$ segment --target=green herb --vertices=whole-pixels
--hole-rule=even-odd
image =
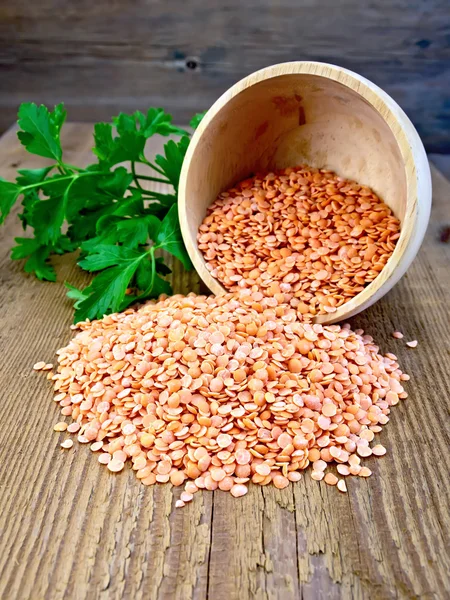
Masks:
[[[54,165],[32,170],[19,170],[15,183],[0,179],[0,224],[4,221],[14,204],[21,198],[22,210],[19,214],[24,230],[32,230],[32,237],[17,237],[11,255],[13,259],[25,260],[24,270],[42,280],[55,281],[57,276],[49,258],[54,254],[62,254],[79,249],[81,253],[80,268],[96,274],[89,286],[80,291],[67,283],[69,297],[75,301],[75,321],[99,318],[108,313],[123,310],[134,302],[171,293],[171,286],[164,278],[170,271],[158,253],[164,251],[174,255],[188,270],[191,265],[181,237],[176,204],[181,167],[189,144],[189,132],[172,125],[172,117],[160,108],[150,108],[146,114],[138,111],[131,115],[121,113],[109,123],[97,123],[94,128],[94,153],[98,162],[83,168],[64,163],[60,135],[67,114],[62,103],[50,111],[44,106],[25,103],[20,106],[18,116],[18,139],[30,153],[54,160]],[[149,161],[145,154],[146,141],[154,135],[175,136],[179,140],[170,139],[164,146],[164,153]],[[166,184],[172,188],[168,193],[149,191],[142,186],[145,180]],[[196,129],[204,114],[197,114],[191,121],[190,126]],[[118,163],[129,163],[129,169]]]

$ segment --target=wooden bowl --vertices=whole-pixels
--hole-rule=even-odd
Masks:
[[[225,289],[209,272],[197,244],[197,232],[209,206],[221,192],[255,172],[305,164],[315,167],[331,169],[339,175],[370,187],[387,203],[401,222],[401,235],[391,257],[378,277],[360,293],[331,314],[317,316],[316,322],[332,323],[354,315],[368,307],[389,291],[403,275],[418,252],[428,223],[431,204],[431,180],[429,166],[423,145],[413,125],[397,103],[377,86],[355,73],[333,65],[313,62],[290,62],[265,68],[241,80],[219,98],[207,113],[192,138],[182,168],[179,193],[179,214],[183,238],[193,264],[203,281],[214,294],[224,293]]]

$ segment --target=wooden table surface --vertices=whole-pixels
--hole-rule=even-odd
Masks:
[[[430,226],[418,257],[402,281],[381,301],[351,322],[374,336],[383,351],[398,354],[401,367],[411,375],[408,399],[392,409],[392,418],[378,438],[389,449],[386,457],[365,460],[374,473],[369,479],[349,478],[347,495],[311,479],[307,472],[300,482],[281,491],[271,487],[250,486],[249,493],[239,500],[222,491],[199,493],[183,510],[176,510],[170,485],[142,486],[129,469],[115,476],[99,464],[88,447],[77,444],[67,452],[58,446],[64,435],[51,431],[59,416],[48,380],[30,369],[37,360],[54,361],[54,352],[71,338],[72,304],[65,296],[64,279],[78,286],[88,281],[76,266],[74,255],[55,259],[58,283],[42,283],[23,272],[21,264],[8,258],[14,237],[22,234],[18,220],[10,216],[0,232],[0,350],[1,354],[0,449],[0,597],[6,600],[107,599],[285,600],[298,599],[433,599],[450,597],[449,527],[450,523],[450,469],[449,434],[450,400],[449,341],[450,243],[441,241],[442,233],[450,224],[450,183],[433,167],[434,200]],[[34,168],[44,163],[24,153],[11,130],[0,141],[0,175],[10,180],[18,168]],[[92,128],[88,125],[68,124],[63,139],[67,162],[79,165],[89,162]],[[199,291],[196,275],[186,275],[175,265],[174,282],[175,291]],[[418,348],[410,349],[389,334],[399,328],[408,339],[419,339]]]

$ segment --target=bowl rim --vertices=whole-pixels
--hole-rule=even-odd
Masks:
[[[378,276],[358,294],[337,309],[335,313],[317,316],[314,322],[330,324],[350,317],[369,307],[391,289],[404,274],[416,255],[422,242],[428,224],[431,207],[431,175],[428,160],[421,139],[410,120],[398,104],[383,90],[366,78],[352,71],[332,64],[312,61],[293,61],[265,67],[241,79],[220,96],[206,113],[193,135],[184,160],[180,177],[178,200],[178,209],[181,231],[188,253],[195,268],[200,277],[214,295],[219,295],[227,292],[220,282],[212,276],[206,267],[206,263],[198,247],[196,238],[191,238],[187,220],[188,206],[186,192],[191,162],[202,136],[213,120],[232,98],[263,81],[281,76],[305,74],[327,78],[342,84],[355,92],[364,99],[379,113],[390,129],[399,147],[405,167],[407,203],[400,236],[393,253]]]

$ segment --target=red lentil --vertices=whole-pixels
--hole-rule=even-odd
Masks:
[[[53,429],[57,432],[63,432],[67,430],[68,426],[68,424],[64,422],[59,422],[55,424]]]
[[[338,478],[332,473],[330,472],[326,474],[324,478],[325,483],[332,486],[336,485],[338,482]]]
[[[342,492],[347,492],[347,488],[345,480],[342,479],[337,482],[337,488]]]
[[[198,233],[198,248],[203,253],[208,270],[229,292],[244,289],[261,292],[270,297],[282,296],[304,315],[331,313],[362,290],[377,277],[392,254],[400,234],[400,223],[389,208],[372,190],[355,182],[346,180],[327,170],[301,166],[264,174],[260,173],[239,183],[229,190],[222,193],[210,207]]]
[[[58,369],[53,378],[56,396],[62,410],[70,409],[73,422],[55,424],[55,430],[76,433],[81,444],[91,442],[92,451],[102,450],[97,459],[112,472],[120,472],[128,461],[143,485],[171,482],[176,487],[186,482],[178,506],[186,504],[199,489],[229,491],[235,498],[246,494],[248,481],[281,489],[301,478],[300,472],[312,464],[312,478],[346,490],[345,482],[325,470],[334,462],[340,475],[370,476],[371,470],[361,465],[361,457],[386,453],[380,444],[369,447],[375,435],[389,419],[390,407],[408,396],[401,383],[405,380],[394,355],[381,356],[371,337],[346,325],[324,326],[305,322],[294,306],[279,297],[266,297],[259,291],[242,290],[237,298],[233,293],[216,297],[194,296],[174,296],[95,321],[78,323],[78,332],[68,346],[58,351]]]
[[[182,492],[180,496],[181,501],[185,503],[189,502],[193,499],[193,495],[192,494],[185,491],[186,492]]]

